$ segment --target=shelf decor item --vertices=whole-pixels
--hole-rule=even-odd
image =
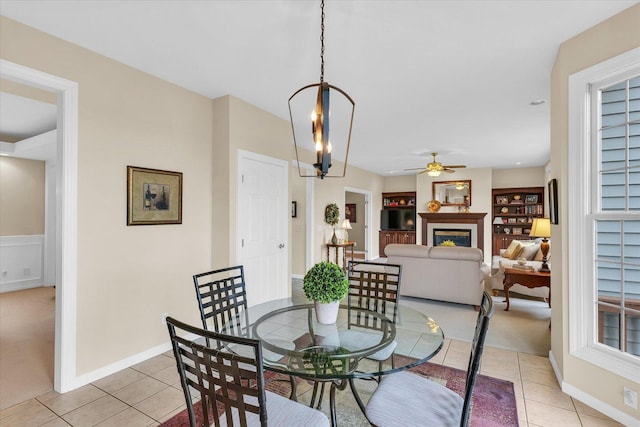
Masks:
[[[336,322],[340,301],[346,296],[349,286],[347,277],[343,270],[336,264],[324,261],[314,265],[305,275],[303,279],[303,291],[308,299],[314,301],[317,321],[322,324],[331,324]]]
[[[439,211],[441,207],[441,203],[437,200],[431,200],[431,201],[427,203],[427,208],[431,213],[435,213]]]

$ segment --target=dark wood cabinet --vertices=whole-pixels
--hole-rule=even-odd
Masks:
[[[501,249],[507,248],[513,239],[519,240],[528,239],[533,219],[544,216],[544,187],[523,187],[519,188],[513,188],[493,189],[492,194],[492,255],[498,255]]]
[[[387,244],[397,243],[406,244],[416,244],[416,238],[415,228],[416,220],[416,192],[386,192],[382,194],[382,202],[383,210],[388,209],[398,209],[402,210],[403,224],[410,223],[413,230],[397,230],[399,229],[390,230],[382,229],[379,233],[379,257],[386,257],[384,250]],[[409,214],[408,218],[405,214]]]
[[[402,231],[384,230],[379,231],[379,257],[386,257],[384,250],[386,245],[394,243],[405,244],[416,244],[416,235],[415,231]]]

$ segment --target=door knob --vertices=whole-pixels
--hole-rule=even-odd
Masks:
[[[282,243],[277,246],[281,249],[285,247],[286,246]]]

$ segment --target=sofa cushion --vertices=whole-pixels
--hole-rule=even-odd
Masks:
[[[531,240],[513,240],[507,249],[502,256],[506,258],[514,260],[520,258],[520,253],[525,246],[532,246],[535,242]]]
[[[524,258],[529,261],[533,260],[540,248],[540,244],[532,244],[534,245],[525,246],[522,248],[518,256],[518,258]]]

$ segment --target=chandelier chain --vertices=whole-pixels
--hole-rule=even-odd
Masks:
[[[321,45],[321,65],[320,82],[322,83],[324,79],[324,52],[325,48],[324,43],[324,29],[325,31],[324,22],[325,15],[324,10],[324,0],[321,0],[321,33],[320,37]]]

